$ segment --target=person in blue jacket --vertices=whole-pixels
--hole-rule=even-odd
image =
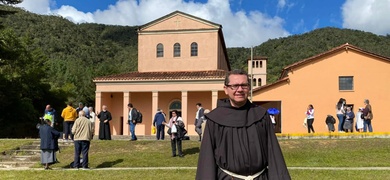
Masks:
[[[162,123],[165,122],[165,116],[162,112],[161,109],[157,109],[157,113],[155,115],[153,123],[153,126],[156,127],[156,139],[159,140],[164,140],[165,135],[164,128],[165,130],[165,125]]]
[[[59,149],[58,144],[58,138],[60,137],[60,133],[52,127],[51,126],[51,121],[47,119],[44,120],[45,123],[39,127],[39,133],[41,141],[40,143],[41,155],[41,162],[44,166],[45,170],[49,170],[50,168],[49,166],[57,162],[56,153]]]

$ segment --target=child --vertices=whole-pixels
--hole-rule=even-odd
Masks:
[[[329,133],[332,132],[334,132],[335,128],[334,125],[336,122],[335,118],[331,115],[327,115],[325,122],[328,128]]]

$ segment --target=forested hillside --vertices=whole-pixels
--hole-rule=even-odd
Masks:
[[[273,39],[267,41],[258,46],[254,47],[254,56],[264,56],[269,58],[267,62],[267,82],[275,82],[280,75],[282,68],[295,62],[317,55],[346,43],[353,45],[365,50],[384,56],[390,57],[390,35],[384,36],[380,36],[370,33],[356,30],[332,28],[322,28],[300,35],[296,35],[283,38]],[[246,60],[250,57],[250,49],[244,48],[228,48],[229,57],[233,63],[233,67],[247,68]]]
[[[45,103],[52,103],[58,112],[62,110],[65,101],[84,102],[94,105],[95,93],[95,87],[92,81],[93,77],[128,72],[137,70],[137,27],[104,25],[100,24],[75,24],[64,18],[57,16],[38,15],[16,8],[0,5],[0,99],[2,103],[0,107],[0,125],[7,124],[10,118],[19,113],[21,121],[30,121],[30,125],[43,110]],[[254,47],[254,56],[265,56],[269,58],[267,67],[268,83],[274,82],[279,76],[283,67],[295,62],[321,53],[345,43],[349,43],[371,52],[390,57],[390,36],[380,36],[370,33],[354,30],[331,28],[323,28],[305,34],[292,36],[283,38],[273,39]],[[239,68],[247,69],[247,60],[250,56],[250,48],[239,47],[227,49],[232,69]],[[27,111],[20,114],[20,110]],[[5,136],[0,133],[0,137]]]

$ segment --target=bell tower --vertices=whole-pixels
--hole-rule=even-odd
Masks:
[[[252,73],[252,82],[253,88],[259,87],[265,85],[266,85],[267,71],[266,73],[267,67],[267,57],[253,57],[253,59],[248,59],[248,74],[251,75]]]

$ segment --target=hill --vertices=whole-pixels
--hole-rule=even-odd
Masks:
[[[346,43],[356,46],[368,51],[384,56],[390,57],[390,36],[380,36],[370,33],[357,30],[334,28],[330,27],[318,29],[301,35],[295,35],[287,37],[269,40],[255,47],[254,48],[254,56],[263,56],[268,57],[267,66],[267,75],[268,73],[267,81],[268,83],[276,81],[280,75],[282,68],[296,62],[316,55],[322,53]],[[233,67],[247,68],[246,60],[250,57],[250,49],[246,48],[229,48],[228,50],[230,61],[234,64]],[[233,57],[235,61],[231,61]]]
[[[94,102],[95,87],[91,80],[97,76],[119,73],[136,70],[137,66],[137,36],[136,31],[137,27],[121,26],[114,26],[98,24],[75,24],[64,18],[57,16],[38,15],[16,8],[4,6],[0,6],[0,9],[13,11],[17,12],[2,18],[2,25],[13,30],[16,35],[27,40],[31,43],[27,46],[31,49],[38,48],[46,55],[47,77],[46,81],[50,83],[53,89],[61,89],[68,93],[70,100],[86,102]]]
[[[59,88],[68,92],[72,95],[74,100],[88,102],[94,102],[94,85],[91,81],[94,77],[104,75],[128,72],[137,70],[137,36],[136,31],[137,27],[125,26],[117,26],[97,24],[75,24],[59,16],[50,16],[33,14],[23,10],[11,8],[18,12],[3,19],[3,25],[13,29],[18,36],[29,38],[32,42],[32,46],[41,48],[48,57],[48,63],[49,67],[48,76],[48,80],[54,88]],[[267,67],[268,79],[268,83],[273,82],[278,78],[282,68],[290,64],[329,50],[342,44],[348,43],[361,48],[381,55],[390,57],[390,36],[379,36],[371,33],[355,30],[333,28],[329,27],[312,31],[304,34],[275,39],[271,39],[259,45],[254,47],[254,56],[264,56],[269,58]],[[250,58],[250,48],[239,47],[227,49],[232,68],[240,68],[247,69],[247,59]]]
[[[128,72],[137,70],[137,26],[118,26],[86,23],[76,24],[62,17],[53,15],[38,15],[21,9],[8,6],[0,5],[0,78],[1,82],[0,87],[0,112],[7,112],[0,115],[0,125],[6,125],[7,129],[0,136],[15,137],[23,137],[22,133],[31,132],[26,130],[14,131],[21,126],[8,121],[23,122],[29,122],[24,129],[29,129],[38,115],[40,115],[45,104],[49,102],[59,111],[64,105],[64,99],[75,102],[83,102],[94,105],[95,95],[95,84],[91,81],[94,77]],[[267,72],[267,83],[271,83],[277,80],[283,67],[326,51],[343,44],[348,43],[379,55],[390,57],[390,36],[380,36],[370,33],[356,30],[327,27],[303,34],[269,40],[254,47],[254,56],[263,56],[268,57]],[[250,48],[234,47],[227,50],[232,69],[242,68],[247,70],[247,61],[250,57]],[[21,114],[19,109],[25,110]],[[7,125],[12,123],[13,127]]]

